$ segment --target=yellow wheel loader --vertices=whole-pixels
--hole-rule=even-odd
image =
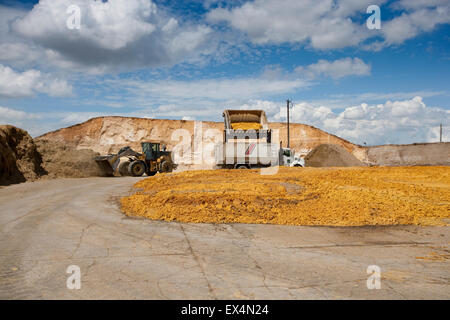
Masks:
[[[112,154],[104,156],[99,156],[94,159],[107,176],[113,176],[116,170],[123,176],[142,176],[145,172],[148,176],[152,176],[159,172],[171,172],[176,169],[177,165],[172,160],[172,152],[163,150],[160,150],[160,143],[152,142],[141,142],[142,153],[135,152],[128,146],[121,148],[117,154]],[[122,158],[128,158],[127,160],[121,161]]]

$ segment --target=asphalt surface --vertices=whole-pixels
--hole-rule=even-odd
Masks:
[[[0,299],[279,299],[450,299],[449,227],[427,227],[405,226],[383,227],[306,227],[232,224],[218,225],[152,221],[125,217],[118,208],[118,198],[129,193],[133,184],[138,178],[97,178],[46,180],[0,188]],[[368,265],[378,265],[381,271],[380,289],[367,289]],[[79,266],[81,273],[81,289],[67,289],[67,279],[73,275],[66,272],[70,265]]]

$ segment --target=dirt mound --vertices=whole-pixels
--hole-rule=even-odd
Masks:
[[[84,149],[78,150],[73,146],[43,139],[35,140],[37,149],[42,156],[43,164],[42,164],[47,173],[46,177],[50,178],[71,177],[80,177],[100,176],[104,175],[93,158],[99,154],[89,149]]]
[[[305,165],[311,167],[344,167],[361,166],[365,166],[365,164],[349,153],[346,149],[339,145],[327,144],[322,144],[313,149],[305,158]]]
[[[0,125],[0,185],[6,185],[28,181],[32,181],[41,178],[85,177],[98,176],[104,176],[94,159],[99,154],[89,149],[77,150],[75,145],[54,141],[49,141],[45,139],[39,139],[33,140],[31,136],[24,130],[10,125]]]
[[[18,183],[37,179],[40,175],[45,174],[45,170],[41,166],[42,160],[41,156],[38,152],[32,138],[26,131],[10,125],[0,125],[0,185],[7,185],[13,183]]]

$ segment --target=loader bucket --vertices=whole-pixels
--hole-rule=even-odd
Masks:
[[[109,161],[107,156],[98,156],[100,157],[96,157],[95,160],[98,165],[106,177],[107,176],[114,176],[114,170],[110,162]]]

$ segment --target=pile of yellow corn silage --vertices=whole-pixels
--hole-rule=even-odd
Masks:
[[[259,169],[251,170],[218,170],[188,171],[179,173],[161,174],[142,180],[135,185],[136,193],[121,199],[121,208],[125,214],[157,220],[204,223],[244,223],[298,225],[356,226],[369,225],[450,225],[450,167],[363,167],[341,168],[290,168],[280,167],[277,173],[272,175],[263,175]]]
[[[250,122],[239,122],[235,123],[231,123],[231,126],[233,130],[246,130],[244,131],[251,130],[258,130],[262,129],[262,125],[258,123]]]

